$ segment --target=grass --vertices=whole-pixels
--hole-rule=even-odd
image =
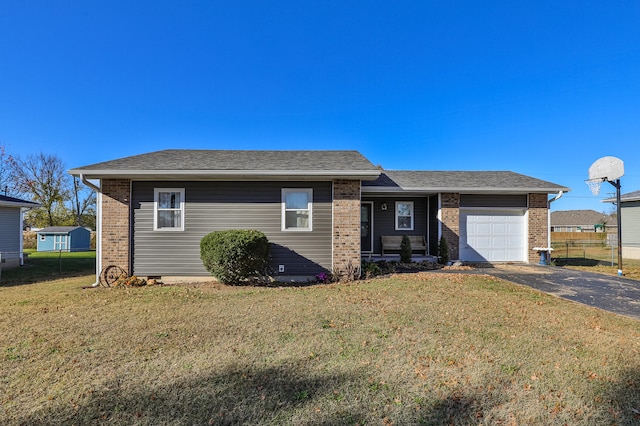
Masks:
[[[616,249],[612,252],[611,247],[584,245],[578,245],[571,247],[562,247],[553,252],[552,259],[556,265],[564,267],[609,275],[617,275],[618,271],[618,262]],[[640,280],[640,260],[636,259],[622,259],[624,277]]]
[[[0,286],[15,285],[38,282],[47,279],[53,279],[65,277],[83,276],[95,272],[96,251],[80,252],[37,252],[36,250],[28,249],[24,251],[28,256],[24,266],[12,269],[3,270],[0,279]]]
[[[573,424],[638,424],[640,405],[640,323],[485,276],[423,272],[354,283],[292,288],[229,287],[211,283],[199,285],[82,289],[93,280],[91,276],[0,288],[0,352],[0,424],[293,424],[297,425],[366,424]]]

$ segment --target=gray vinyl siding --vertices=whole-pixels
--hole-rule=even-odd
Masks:
[[[12,208],[0,207],[0,252],[6,252],[7,257],[11,252],[11,257],[15,257],[17,252],[20,250],[20,232],[21,228],[20,217],[20,208]]]
[[[399,198],[389,197],[384,199],[376,198],[363,198],[363,201],[373,201],[373,253],[377,254],[381,254],[381,236],[406,235],[418,235],[427,236],[427,198],[423,197],[413,198],[405,197]],[[395,201],[414,201],[414,229],[410,231],[395,231]],[[382,203],[387,203],[387,210],[382,210]]]
[[[460,207],[518,207],[527,208],[527,195],[524,194],[520,195],[503,195],[491,194],[487,195],[483,194],[461,194],[460,199]]]
[[[626,202],[622,203],[621,214],[622,225],[621,229],[622,233],[622,247],[640,247],[640,201],[633,202]]]
[[[431,196],[428,200],[428,227],[429,231],[428,248],[428,252],[430,255],[437,256],[438,254],[438,249],[439,237],[438,233],[439,229],[438,222],[438,212],[439,208],[438,201],[438,196]]]
[[[132,183],[133,273],[142,276],[201,276],[209,274],[203,266],[200,257],[200,241],[203,236],[215,230],[238,229],[258,229],[265,233],[271,244],[271,265],[276,272],[279,264],[285,265],[285,275],[313,275],[331,269],[332,257],[332,182],[136,182]],[[282,232],[281,227],[281,188],[313,188],[313,232]],[[184,231],[153,231],[153,214],[154,188],[185,188]]]

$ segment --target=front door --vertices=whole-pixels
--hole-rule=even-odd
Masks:
[[[372,214],[373,210],[371,202],[363,202],[361,205],[361,252],[372,252],[373,247],[372,246],[373,239],[372,230]]]

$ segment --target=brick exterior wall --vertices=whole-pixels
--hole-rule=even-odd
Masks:
[[[360,272],[361,256],[360,223],[361,218],[360,201],[360,180],[334,180],[333,186],[333,271],[344,279],[358,278]]]
[[[130,214],[129,210],[131,181],[127,179],[105,179],[101,181],[102,197],[102,215],[101,252],[102,268],[111,265],[116,265],[122,268],[129,274],[131,274],[130,255]]]
[[[547,247],[548,243],[548,194],[532,193],[529,194],[528,207],[528,263],[534,263],[539,260],[540,255],[532,248],[537,247]]]
[[[459,209],[460,205],[460,194],[456,193],[440,193],[441,207],[442,236],[446,239],[449,249],[449,255],[451,260],[459,259],[459,246],[460,224],[460,213]]]

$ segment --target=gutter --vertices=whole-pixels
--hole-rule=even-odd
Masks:
[[[86,176],[82,173],[80,173],[79,176],[83,184],[84,184],[97,192],[95,193],[101,192],[101,190],[99,187],[87,180]]]

